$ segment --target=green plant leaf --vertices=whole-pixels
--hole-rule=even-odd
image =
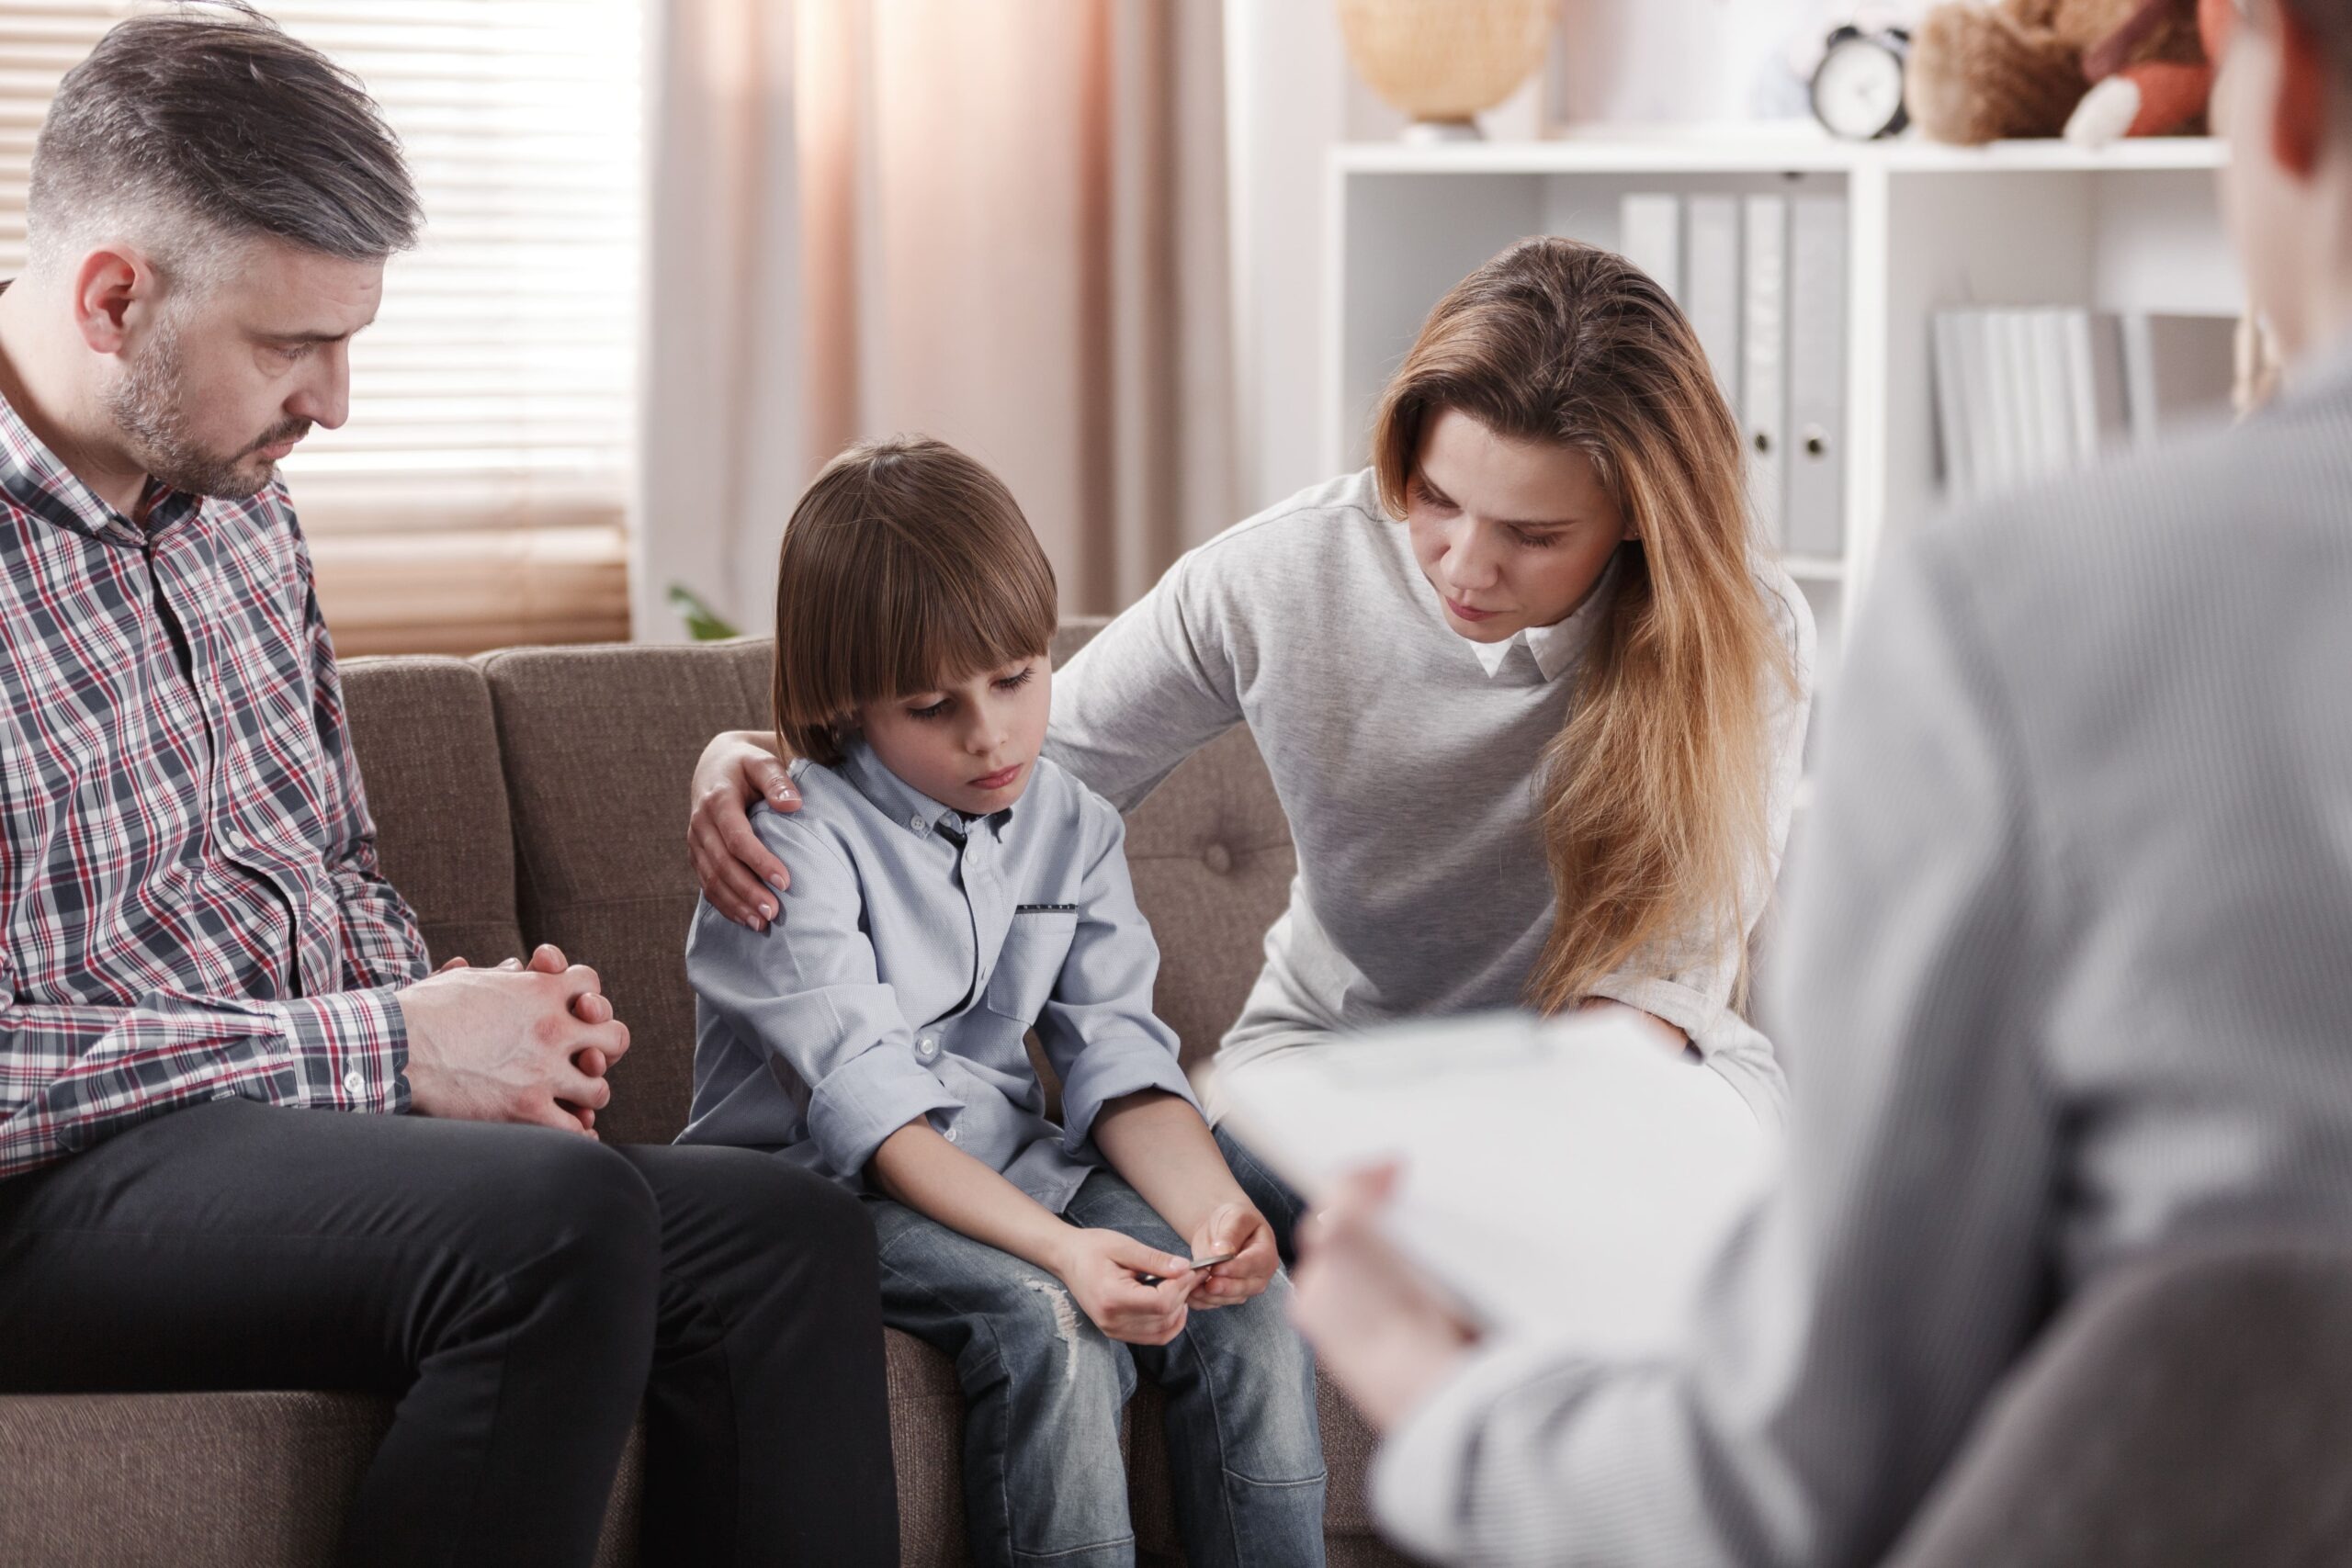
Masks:
[[[741,635],[739,629],[718,615],[697,594],[682,583],[673,583],[666,595],[673,607],[678,612],[690,637],[695,641],[712,641],[735,637]]]

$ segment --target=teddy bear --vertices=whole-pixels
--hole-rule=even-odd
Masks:
[[[2222,43],[2234,12],[2233,0],[1996,0],[1990,5],[1963,0],[1936,7],[1922,17],[1910,51],[1905,95],[1910,115],[1928,137],[1972,145],[1996,139],[2064,136],[2096,146],[2123,135],[2146,136],[2200,130]]]

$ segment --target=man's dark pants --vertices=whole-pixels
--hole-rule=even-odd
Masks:
[[[893,1564],[898,1551],[873,1232],[854,1197],[812,1175],[753,1151],[710,1147],[610,1147],[553,1130],[266,1107],[233,1099],[163,1115],[60,1163],[0,1183],[0,1391],[27,1393],[301,1388],[375,1390],[400,1397],[396,1418],[355,1500],[343,1560],[365,1564],[587,1564],[628,1427],[643,1398],[647,1424],[646,1562]]]

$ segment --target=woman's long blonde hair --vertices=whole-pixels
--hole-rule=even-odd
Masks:
[[[1742,940],[1742,897],[1769,878],[1770,704],[1776,688],[1793,694],[1797,679],[1753,557],[1740,434],[1690,324],[1657,283],[1619,255],[1564,238],[1523,240],[1471,274],[1436,306],[1378,406],[1372,447],[1383,505],[1401,519],[1425,432],[1438,412],[1454,408],[1505,437],[1560,444],[1586,455],[1631,527],[1616,564],[1613,603],[1580,666],[1569,718],[1544,755],[1541,827],[1555,889],[1554,927],[1525,990],[1529,1002],[1549,1012],[1576,1004],[1604,976],[1630,964],[1662,976]]]

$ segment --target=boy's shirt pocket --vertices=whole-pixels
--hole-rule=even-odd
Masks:
[[[1025,1029],[1034,1024],[1050,997],[1069,954],[1079,919],[1079,906],[1073,903],[1038,902],[1017,905],[981,1002],[990,1013],[1017,1021]]]

